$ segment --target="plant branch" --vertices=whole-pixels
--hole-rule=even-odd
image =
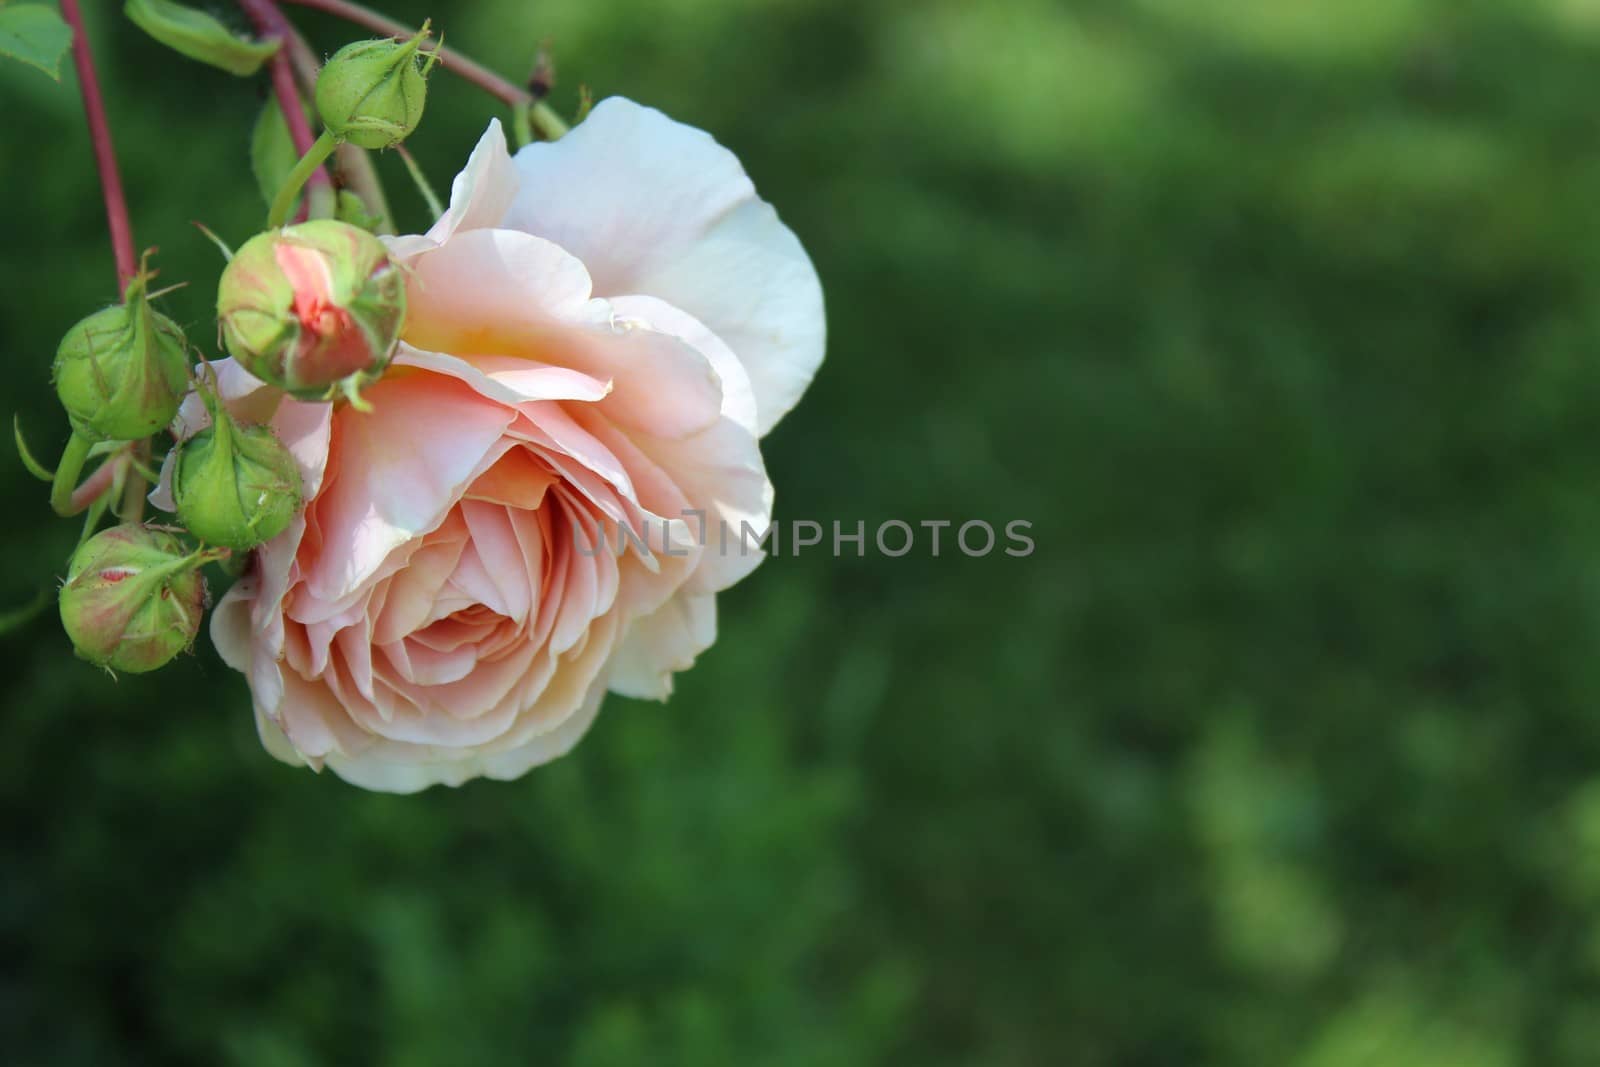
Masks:
[[[288,51],[291,64],[299,85],[300,91],[308,97],[314,97],[315,87],[322,64],[305,38],[297,29],[290,25],[284,47]]]
[[[362,200],[368,211],[379,217],[378,234],[391,234],[395,232],[392,215],[383,186],[367,150],[347,143],[337,146],[334,157],[334,165],[341,185],[356,193]],[[321,65],[305,38],[292,26],[283,46],[287,50],[300,92],[309,97],[313,97]]]
[[[239,0],[240,6],[251,19],[263,39],[280,41],[280,47],[270,61],[270,72],[275,96],[286,121],[292,142],[297,152],[303,157],[310,151],[316,139],[306,118],[305,110],[296,82],[292,54],[297,34],[274,0]],[[307,179],[308,196],[307,213],[331,213],[333,200],[333,184],[325,168],[318,166]]]
[[[60,0],[61,13],[72,30],[72,53],[103,194],[109,233],[116,265],[119,299],[138,271],[132,229],[114,147],[106,116],[93,57],[78,0]]]
[[[396,149],[407,169],[432,218],[439,219],[444,215],[445,209],[433,187],[411,153],[402,145],[396,145]]]
[[[118,458],[124,467],[125,480],[122,499],[117,513],[125,522],[142,522],[146,500],[147,484],[140,467],[150,458],[151,448],[149,438],[130,445],[128,451]]]
[[[287,223],[300,190],[314,173],[323,172],[322,165],[335,149],[336,145],[333,135],[325,129],[296,164],[280,187],[271,206],[267,223],[267,229],[275,229]]]
[[[440,44],[431,49],[445,68],[517,110],[526,109],[533,125],[545,139],[555,139],[565,133],[568,127],[555,111],[529,90],[513,83],[455,50]],[[286,3],[326,12],[386,36],[400,38],[415,37],[416,30],[350,0],[285,0]]]

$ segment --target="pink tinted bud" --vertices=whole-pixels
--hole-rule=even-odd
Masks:
[[[380,241],[365,230],[336,220],[317,220],[258,235],[241,247],[224,272],[218,293],[218,315],[227,349],[251,374],[302,399],[328,399],[340,392],[353,395],[359,386],[381,374],[395,349],[405,316],[405,281]]]
[[[204,557],[189,551],[181,539],[173,532],[129,523],[104,530],[88,540],[75,553],[59,595],[61,620],[79,656],[98,665],[131,673],[142,673],[159,668],[193,644],[206,602],[206,585],[199,569]]]

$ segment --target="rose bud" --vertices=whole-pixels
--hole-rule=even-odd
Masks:
[[[161,667],[190,646],[197,634],[206,600],[205,582],[199,568],[206,557],[189,551],[181,539],[171,532],[135,524],[124,524],[101,531],[76,551],[59,597],[61,619],[78,655],[94,664],[130,673],[143,673]]]
[[[195,537],[205,543],[245,551],[272,539],[284,530],[301,506],[302,483],[295,459],[267,426],[240,425],[207,395],[214,424],[181,444],[172,472],[172,491],[179,519]]]
[[[424,60],[420,49],[430,32],[427,24],[410,40],[384,39],[355,42],[337,51],[321,69],[315,88],[315,102],[323,124],[336,139],[367,149],[390,148],[405,139],[416,127],[422,115],[426,96],[426,77],[437,57],[429,52]]]
[[[123,303],[92,313],[69,329],[59,345],[52,370],[57,393],[75,430],[90,440],[139,440],[170,424],[187,389],[189,371],[183,332],[172,320],[152,309],[145,289],[150,275],[142,273],[128,285]]]
[[[360,386],[379,377],[396,347],[405,314],[405,282],[380,240],[356,226],[333,220],[317,220],[257,235],[242,246],[222,274],[218,296],[218,314],[226,347],[245,369],[258,378],[305,400],[326,400],[341,392],[354,399]]]

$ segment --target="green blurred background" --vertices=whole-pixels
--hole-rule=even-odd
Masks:
[[[829,298],[830,354],[812,392],[767,443],[782,518],[1033,521],[1033,557],[775,558],[721,600],[722,638],[664,706],[613,699],[576,753],[521,780],[389,798],[275,763],[257,746],[244,686],[208,648],[159,675],[112,680],[75,661],[50,616],[7,638],[0,729],[0,1049],[16,1064],[1116,1065],[1508,1067],[1600,1063],[1600,27],[1600,0],[545,0],[447,4],[403,0],[388,9],[515,76],[552,37],[567,111],[580,83],[654,104],[730,145],[814,256]],[[171,57],[98,2],[90,6],[140,242],[159,245],[176,315],[204,338],[218,259],[190,219],[240,240],[262,216],[244,158],[261,87]],[[64,327],[113,292],[95,179],[73,92],[11,65],[0,70],[2,400],[43,451],[62,442],[46,369]],[[14,460],[0,460],[6,500],[0,596],[22,604],[61,569],[75,537]],[[444,187],[495,105],[443,74],[412,148]],[[403,224],[420,229],[424,211],[391,157],[381,163]],[[358,35],[322,18],[301,19],[323,51]]]

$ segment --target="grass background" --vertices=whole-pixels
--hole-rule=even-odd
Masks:
[[[1033,521],[1033,557],[775,558],[721,600],[722,638],[664,707],[613,699],[575,754],[520,781],[388,798],[274,763],[256,744],[243,685],[208,648],[159,675],[113,681],[76,662],[51,617],[0,642],[0,1045],[15,1064],[978,1064],[1536,1067],[1600,1062],[1600,138],[1600,4],[1593,0],[565,0],[404,3],[388,8],[515,76],[552,36],[567,110],[580,83],[657,105],[730,145],[814,256],[829,299],[829,358],[806,401],[767,442],[781,518]],[[237,241],[260,222],[244,149],[262,89],[163,53],[104,4],[90,5],[140,242],[158,244],[175,314],[203,339],[218,262],[191,218]],[[64,327],[112,293],[96,182],[71,87],[2,68],[0,398],[43,451],[64,439],[47,365]],[[12,520],[0,528],[0,594],[19,604],[60,571],[74,536],[14,460],[0,460]],[[443,187],[495,109],[468,86],[439,75],[413,149]],[[408,227],[427,222],[393,159],[381,162]],[[327,52],[354,35],[320,16],[300,22]]]

